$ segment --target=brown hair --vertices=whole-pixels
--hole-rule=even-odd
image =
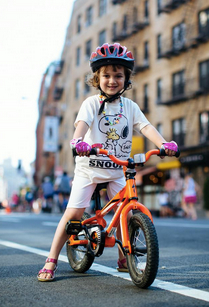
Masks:
[[[102,71],[106,72],[107,66],[103,66],[99,68],[93,75],[89,75],[87,78],[87,84],[94,87],[98,89],[100,89],[100,80],[99,76],[101,71],[104,70]],[[118,68],[124,67],[125,78],[125,82],[128,82],[130,79],[132,73],[131,70],[121,65],[110,65],[108,66],[112,66],[114,72],[116,72]]]

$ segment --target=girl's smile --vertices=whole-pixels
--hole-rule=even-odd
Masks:
[[[100,86],[101,90],[109,96],[112,96],[116,94],[121,91],[124,87],[125,80],[125,76],[124,67],[120,66],[117,66],[113,68],[114,67],[110,65],[105,67],[100,71]]]

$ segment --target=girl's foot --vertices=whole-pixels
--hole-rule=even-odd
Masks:
[[[127,263],[126,258],[124,258],[120,260],[119,258],[117,262],[118,264],[117,270],[120,272],[129,272],[127,267]]]
[[[46,261],[44,268],[40,270],[37,276],[38,280],[43,282],[46,281],[53,281],[55,277],[55,272],[57,269],[57,259],[49,258],[47,258]]]

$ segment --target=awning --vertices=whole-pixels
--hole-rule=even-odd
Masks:
[[[157,164],[157,169],[160,170],[167,170],[175,168],[180,168],[181,166],[181,162],[180,164],[179,160],[173,160],[171,161],[165,162],[161,162]]]
[[[138,170],[135,177],[136,181],[136,185],[140,185],[142,184],[142,180],[143,176],[154,172],[158,169],[154,166],[152,167],[148,167],[139,171]]]

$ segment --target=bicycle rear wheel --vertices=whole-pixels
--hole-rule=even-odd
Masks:
[[[66,247],[68,260],[70,265],[73,270],[77,272],[82,273],[86,272],[91,266],[94,260],[95,256],[94,256],[88,252],[87,247],[88,246],[70,246],[67,241],[66,243]],[[77,235],[78,239],[87,239],[84,231],[82,231]],[[84,212],[84,213],[81,220],[83,221],[84,220],[91,217],[88,213]]]
[[[130,218],[129,225],[129,231],[130,243],[132,247],[132,254],[127,255],[127,262],[131,278],[134,284],[140,288],[146,288],[150,286],[153,282],[157,274],[158,269],[159,257],[159,252],[157,235],[153,224],[149,217],[139,211]]]

